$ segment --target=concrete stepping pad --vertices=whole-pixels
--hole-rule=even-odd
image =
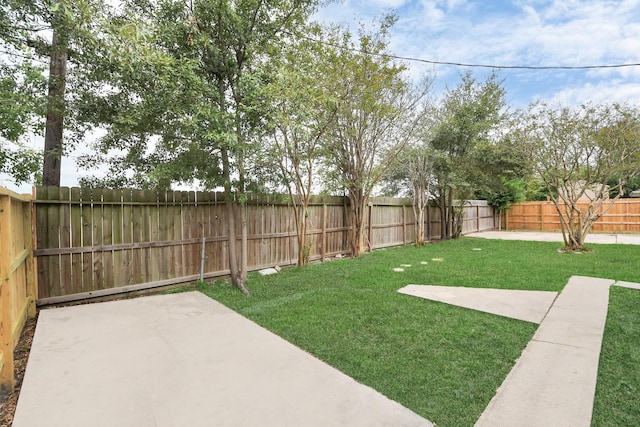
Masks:
[[[483,288],[450,287],[442,286],[419,285],[412,284],[398,290],[399,293],[410,295],[480,311],[535,323],[540,323],[548,311],[557,296],[557,292],[497,289]]]
[[[640,289],[640,284],[636,283],[620,281],[619,281],[615,283],[615,286],[623,287],[633,289]]]

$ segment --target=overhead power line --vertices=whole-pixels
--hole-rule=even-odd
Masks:
[[[353,52],[367,55],[413,62],[417,62],[435,65],[441,65],[472,68],[505,69],[526,70],[580,70],[624,68],[635,67],[640,67],[640,63],[609,64],[605,65],[591,65],[569,66],[556,65],[546,66],[518,65],[500,65],[492,64],[470,63],[432,60],[385,53],[368,52],[357,48],[351,48],[320,40],[310,37],[302,35],[301,37],[311,41],[323,44],[332,47]]]
[[[640,66],[640,63],[613,64],[605,65],[593,65],[571,66],[541,66],[519,65],[503,65],[479,64],[455,62],[429,60],[417,58],[407,57],[389,54],[380,54],[381,56],[385,56],[390,58],[408,61],[419,62],[435,65],[444,65],[473,68],[509,69],[540,70],[578,70],[601,69],[618,68],[635,67]]]

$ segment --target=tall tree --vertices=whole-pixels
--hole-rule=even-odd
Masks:
[[[326,134],[327,161],[324,170],[327,177],[335,188],[344,189],[349,199],[348,219],[349,227],[349,243],[353,256],[358,256],[364,249],[364,235],[365,211],[372,191],[389,170],[389,165],[406,143],[408,134],[414,129],[417,115],[415,109],[426,93],[427,89],[411,87],[403,75],[404,66],[395,64],[387,55],[388,31],[395,21],[393,15],[384,19],[376,32],[369,33],[362,28],[356,40],[348,31],[335,28],[327,40],[327,50],[333,57],[329,62],[332,68],[331,74],[336,81],[335,106],[336,122]]]
[[[30,133],[38,133],[41,127],[42,95],[44,88],[44,81],[41,70],[31,64],[9,63],[2,63],[0,68],[0,173],[6,174],[17,184],[33,181],[35,174],[41,169],[41,157],[39,153],[26,145],[24,138]]]
[[[62,137],[66,107],[65,90],[68,75],[67,64],[68,50],[72,47],[76,57],[80,57],[87,44],[93,38],[95,30],[100,27],[98,21],[104,6],[101,1],[95,0],[28,0],[7,0],[0,8],[0,41],[3,47],[2,77],[4,81],[8,75],[14,79],[12,87],[22,97],[19,108],[14,108],[14,118],[19,117],[26,120],[19,126],[11,126],[10,120],[7,127],[13,130],[12,137],[6,139],[15,143],[16,129],[22,135],[31,133],[40,134],[42,116],[46,119],[43,176],[43,183],[47,185],[60,185],[60,175],[61,159],[64,148]],[[45,93],[42,87],[42,61],[49,61],[48,92],[45,102]],[[17,156],[25,159],[30,167],[35,164],[33,157]],[[51,39],[47,39],[46,34],[52,34]],[[11,74],[5,72],[12,68]]]
[[[566,251],[584,250],[584,242],[594,223],[608,211],[620,194],[620,190],[632,179],[640,175],[640,116],[637,109],[626,105],[584,105],[578,108],[553,108],[543,104],[534,104],[518,115],[512,126],[512,136],[519,144],[525,156],[543,181],[559,215]],[[611,177],[617,177],[617,181],[612,183]]]
[[[270,57],[278,52],[290,32],[303,23],[314,10],[316,0],[257,1],[201,0],[133,1],[125,2],[124,14],[115,18],[114,41],[123,45],[124,58],[110,58],[112,66],[109,75],[103,74],[104,86],[110,89],[106,95],[89,97],[104,107],[94,111],[88,102],[84,113],[109,128],[109,134],[100,141],[99,149],[106,154],[110,150],[121,150],[121,155],[112,159],[111,168],[121,183],[133,178],[153,186],[167,186],[174,182],[199,180],[206,188],[223,187],[225,194],[231,281],[247,294],[239,264],[236,237],[236,199],[242,201],[247,184],[247,157],[254,151],[255,137],[266,126],[261,112],[267,109],[260,92],[272,72]],[[95,69],[96,76],[104,71]]]
[[[323,138],[335,121],[334,98],[335,89],[330,85],[336,81],[331,74],[328,59],[324,55],[324,44],[309,36],[288,47],[282,57],[277,75],[270,86],[273,128],[272,143],[265,145],[264,154],[261,164],[274,173],[277,187],[286,187],[293,208],[298,244],[298,266],[307,264],[311,255],[312,243],[307,242],[308,208],[313,190],[318,188],[318,168],[325,152],[323,142]],[[314,26],[309,28],[309,34],[317,37],[322,31],[321,27]]]
[[[474,151],[478,144],[491,138],[492,132],[496,131],[503,118],[503,110],[505,106],[504,89],[500,80],[493,73],[485,82],[480,82],[470,73],[463,75],[460,84],[447,92],[436,114],[436,123],[431,144],[434,150],[433,170],[435,179],[434,192],[435,200],[440,210],[441,228],[441,239],[456,238],[462,233],[463,205],[474,192],[474,177],[475,173],[472,160]]]
[[[34,174],[39,170],[41,158],[37,152],[26,147],[24,137],[30,133],[39,133],[41,126],[44,86],[45,80],[42,74],[44,66],[38,59],[34,48],[29,45],[35,28],[30,11],[30,5],[22,1],[13,0],[4,2],[0,6],[0,160],[0,173],[6,174],[17,183],[27,182],[33,180]]]
[[[52,22],[53,26],[52,39],[50,50],[50,58],[48,88],[48,97],[44,143],[43,185],[54,186],[60,186],[61,170],[61,162],[63,146],[64,112],[65,108],[64,95],[65,95],[67,72],[68,40],[65,34],[62,7],[58,7],[53,14]]]
[[[416,237],[415,242],[416,246],[421,246],[430,240],[429,229],[425,235],[425,212],[428,208],[431,195],[431,189],[433,182],[433,151],[427,142],[422,141],[420,143],[406,147],[398,157],[395,168],[399,177],[410,189],[410,194],[412,198],[412,205],[415,221]]]
[[[384,194],[391,196],[404,195],[412,198],[412,206],[414,214],[416,235],[415,244],[421,246],[431,239],[429,227],[425,227],[425,215],[429,206],[432,195],[431,188],[434,182],[433,170],[434,158],[434,151],[431,145],[433,126],[433,109],[431,105],[425,105],[416,130],[409,139],[407,144],[401,151],[391,166],[391,172],[385,178],[383,182]]]

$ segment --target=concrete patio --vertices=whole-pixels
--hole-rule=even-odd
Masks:
[[[407,426],[433,426],[428,421],[369,387],[361,384],[217,302],[198,292],[189,292],[45,310],[41,311],[14,421],[13,427],[96,427],[273,426]]]

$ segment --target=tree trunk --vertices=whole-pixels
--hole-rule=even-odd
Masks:
[[[66,43],[60,39],[58,32],[54,29],[52,38],[52,42],[50,58],[50,72],[48,80],[48,94],[44,150],[43,179],[43,185],[56,186],[60,186],[61,166],[61,160],[63,148],[62,136],[63,138],[64,104],[64,99],[67,69],[67,50]]]
[[[416,246],[420,246],[424,245],[425,241],[424,222],[424,213],[425,205],[424,201],[425,197],[425,191],[423,187],[419,185],[414,185],[414,191],[413,204],[412,205],[414,214],[416,230],[416,235],[415,242]]]
[[[460,237],[462,233],[463,228],[464,216],[464,202],[460,199],[459,204],[455,205],[451,202],[452,219],[451,223],[452,225],[450,238],[456,239]]]
[[[349,191],[349,213],[350,223],[349,241],[353,257],[358,257],[363,251],[363,228],[365,207],[367,203],[367,199],[364,195],[362,189],[354,189]]]
[[[449,224],[449,214],[448,216],[449,210],[446,201],[446,194],[442,194],[437,198],[439,199],[438,203],[438,207],[440,211],[440,222],[441,240],[445,240],[448,236]]]
[[[246,201],[240,205],[241,211],[241,222],[242,220],[241,229],[241,271],[240,276],[242,281],[245,282],[247,278],[248,268],[248,247],[247,224],[247,206]]]
[[[308,264],[310,253],[309,247],[307,249],[306,236],[306,220],[305,215],[306,209],[303,205],[299,205],[295,208],[299,211],[296,220],[297,224],[298,244],[298,265],[301,266]]]
[[[223,168],[223,177],[224,181],[227,224],[229,267],[232,284],[238,287],[245,295],[249,295],[249,292],[245,285],[240,273],[238,266],[236,232],[236,213],[234,208],[235,202],[233,198],[230,176],[230,166],[227,147],[221,149]]]
[[[245,295],[249,295],[249,292],[244,283],[239,271],[237,257],[237,245],[235,229],[236,231],[235,202],[228,197],[227,196],[226,203],[227,223],[229,263],[230,273],[232,283],[240,289]]]

